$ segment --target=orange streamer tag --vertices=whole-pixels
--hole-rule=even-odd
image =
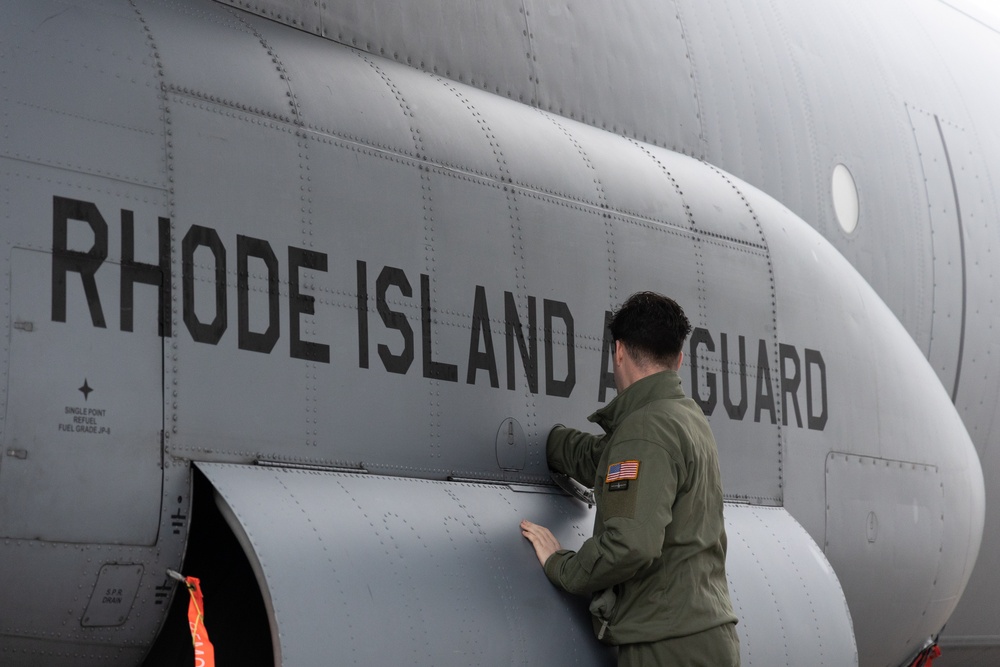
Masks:
[[[194,667],[215,667],[214,648],[209,639],[204,622],[204,607],[203,596],[198,578],[189,576],[184,579],[190,595],[190,600],[188,612],[188,619],[194,647]]]

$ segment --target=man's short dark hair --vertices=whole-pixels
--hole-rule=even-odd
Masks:
[[[610,333],[615,341],[621,341],[634,361],[641,365],[652,362],[658,365],[672,365],[682,351],[684,342],[692,328],[682,309],[674,300],[656,293],[647,291],[633,294],[612,315],[609,325]]]

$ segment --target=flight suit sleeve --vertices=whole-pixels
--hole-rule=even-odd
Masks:
[[[661,555],[665,531],[672,519],[672,508],[677,492],[679,479],[683,479],[683,467],[661,446],[650,442],[634,440],[613,445],[608,458],[612,465],[619,463],[638,462],[637,473],[633,479],[614,478],[609,482],[606,474],[598,509],[605,530],[584,542],[577,553],[563,549],[549,557],[544,566],[545,573],[553,584],[572,593],[583,594],[595,592],[628,580]]]
[[[592,488],[597,472],[597,467],[605,442],[604,437],[586,433],[557,424],[550,432],[547,439],[547,459],[549,468],[556,472],[567,474],[581,484],[588,488]]]

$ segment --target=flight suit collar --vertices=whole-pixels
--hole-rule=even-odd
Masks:
[[[611,402],[588,417],[588,420],[601,426],[608,433],[612,433],[628,415],[655,400],[683,398],[685,395],[682,388],[679,374],[672,370],[665,370],[645,377],[635,382],[614,398]]]

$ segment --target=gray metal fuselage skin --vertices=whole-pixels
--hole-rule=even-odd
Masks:
[[[0,483],[0,664],[142,664],[167,618],[175,586],[165,573],[199,548],[190,520],[214,506],[246,555],[267,616],[275,664],[609,664],[615,656],[592,637],[586,602],[551,588],[516,525],[525,516],[550,526],[565,546],[576,547],[591,533],[592,512],[550,483],[544,437],[556,421],[587,429],[585,416],[614,397],[605,319],[631,292],[650,288],[676,297],[696,327],[685,350],[684,385],[707,413],[718,442],[727,504],[728,570],[745,664],[904,665],[950,621],[957,651],[1000,633],[982,611],[998,583],[980,567],[955,617],[980,550],[989,491],[999,376],[990,346],[998,313],[991,257],[1000,233],[991,167],[1000,150],[994,119],[1000,100],[976,69],[1000,56],[996,33],[969,15],[938,2],[744,7],[716,1],[565,6],[525,3],[323,3],[102,0],[13,2],[0,26],[2,276],[7,276]],[[839,163],[857,185],[858,226],[848,233],[837,222],[830,179]],[[193,502],[196,477],[213,490],[206,505]],[[212,581],[205,580],[208,627],[212,630]]]

